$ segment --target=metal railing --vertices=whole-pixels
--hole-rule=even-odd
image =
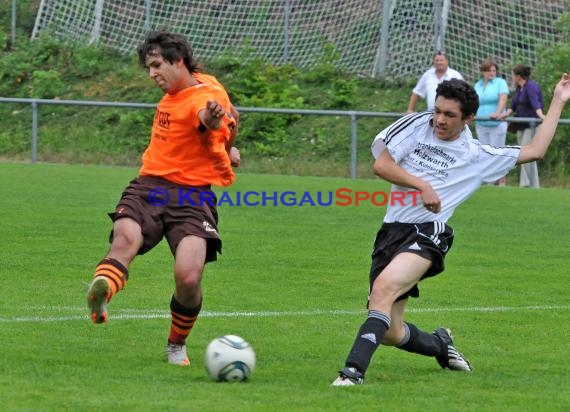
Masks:
[[[356,178],[357,158],[357,119],[363,117],[373,117],[392,118],[396,119],[403,116],[406,113],[387,112],[348,111],[334,110],[283,109],[271,108],[259,108],[237,107],[239,113],[264,113],[287,114],[315,115],[336,116],[344,116],[349,117],[351,122],[350,165],[349,164],[351,178]],[[40,105],[72,105],[87,106],[110,107],[137,108],[151,109],[156,108],[156,104],[95,101],[71,100],[35,99],[31,98],[10,98],[0,97],[0,103],[21,103],[30,104],[32,110],[31,129],[31,162],[35,164],[37,160],[38,134],[39,121],[38,113]],[[523,118],[507,117],[505,121],[516,123],[530,123],[533,130],[542,120],[535,118]],[[561,119],[558,124],[570,124],[570,119]],[[482,117],[477,120],[490,120],[486,117]]]

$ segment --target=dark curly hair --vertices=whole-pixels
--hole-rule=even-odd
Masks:
[[[470,115],[475,115],[479,107],[479,99],[477,94],[473,87],[463,80],[458,79],[445,80],[439,84],[436,90],[436,97],[441,96],[447,99],[459,101],[461,107],[462,117],[463,119]]]
[[[198,72],[201,70],[199,63],[193,57],[192,49],[188,41],[185,36],[164,30],[152,31],[148,32],[143,43],[137,49],[139,64],[146,69],[146,60],[148,56],[157,55],[162,57],[163,59],[171,64],[182,59],[185,65],[191,73]]]

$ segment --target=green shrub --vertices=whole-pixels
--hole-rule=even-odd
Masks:
[[[37,70],[32,72],[29,96],[33,98],[52,99],[62,95],[65,90],[65,85],[61,78],[60,73],[53,69],[48,70]]]

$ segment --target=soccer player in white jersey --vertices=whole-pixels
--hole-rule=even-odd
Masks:
[[[498,148],[482,144],[473,138],[467,125],[474,120],[479,104],[475,90],[463,80],[453,79],[441,83],[438,87],[434,112],[412,113],[398,120],[377,135],[372,145],[372,152],[375,158],[374,171],[378,176],[392,183],[394,192],[421,191],[421,202],[389,205],[381,227],[375,241],[371,267],[367,318],[360,328],[339,375],[332,384],[336,386],[350,386],[363,383],[365,374],[374,353],[380,344],[391,346],[422,355],[434,357],[442,368],[468,372],[472,371],[471,365],[455,347],[448,329],[440,328],[430,334],[403,320],[408,297],[419,297],[418,283],[424,278],[436,275],[444,270],[444,257],[452,245],[454,232],[446,223],[456,208],[467,199],[483,184],[495,181],[517,165],[542,159],[553,137],[563,108],[570,95],[570,75],[566,73],[556,86],[548,114],[529,145]]]

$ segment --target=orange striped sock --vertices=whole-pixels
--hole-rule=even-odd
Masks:
[[[169,342],[181,345],[185,343],[186,339],[194,325],[197,319],[202,305],[202,301],[197,307],[191,308],[187,308],[181,304],[172,296],[170,307],[171,315],[171,323],[170,332],[168,340]]]
[[[110,288],[107,300],[109,302],[114,295],[125,287],[128,279],[128,269],[121,264],[118,260],[111,258],[104,258],[97,266],[95,270],[94,278],[103,277],[108,281]]]

